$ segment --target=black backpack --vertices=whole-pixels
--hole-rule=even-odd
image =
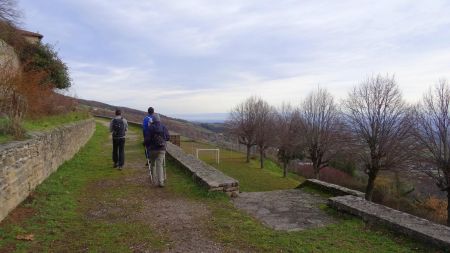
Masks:
[[[161,126],[161,128],[156,130],[153,135],[152,141],[155,146],[158,147],[165,147],[166,143],[164,135],[164,131]]]
[[[118,119],[114,118],[112,122],[112,132],[113,138],[117,138],[124,137],[125,135],[125,125],[123,121],[123,119]]]

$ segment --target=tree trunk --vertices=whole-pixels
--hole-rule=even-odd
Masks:
[[[287,176],[287,163],[285,162],[283,162],[283,178],[286,178]]]
[[[318,167],[314,162],[313,165],[314,178],[318,180],[320,179],[319,171]]]
[[[371,201],[372,199],[372,198],[374,187],[376,175],[375,173],[369,172],[369,176],[368,183],[366,188],[365,197],[366,200]]]
[[[450,188],[448,188],[447,191],[448,204],[447,205],[447,226],[449,226],[450,228]]]
[[[250,152],[251,146],[250,145],[246,145],[247,150],[246,161],[248,164],[250,161]]]
[[[260,166],[262,170],[264,167],[264,151],[261,147],[260,150]]]

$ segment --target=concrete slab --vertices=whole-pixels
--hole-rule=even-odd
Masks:
[[[276,230],[289,231],[299,231],[311,228],[322,227],[337,222],[334,218],[319,208],[327,204],[327,199],[315,194],[305,192],[300,189],[294,189],[292,190],[282,190],[266,192],[248,192],[240,193],[238,198],[233,199],[234,205],[238,208],[243,210],[260,221],[267,226]]]

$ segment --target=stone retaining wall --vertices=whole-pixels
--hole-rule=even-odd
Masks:
[[[450,249],[450,228],[400,211],[381,205],[377,204],[355,196],[347,195],[348,196],[343,196],[331,198],[328,201],[328,205],[340,211],[345,212],[360,217],[365,221],[374,224],[383,225],[391,229],[395,232],[400,233],[432,245],[445,249]]]
[[[49,131],[38,133],[33,133],[31,139],[23,141],[16,141],[0,145],[0,221],[4,219],[8,213],[23,201],[35,187],[41,183],[65,161],[71,159],[90,138],[95,130],[95,123],[94,119],[86,120],[61,126]]]
[[[194,180],[207,187],[209,191],[222,191],[233,197],[239,193],[239,182],[223,173],[215,168],[196,158],[192,154],[187,154],[179,147],[173,144],[168,142],[167,145],[167,154],[175,160],[191,174]]]
[[[301,188],[307,186],[313,187],[314,188],[318,188],[323,191],[330,193],[336,196],[351,195],[363,198],[365,197],[365,193],[358,191],[350,189],[334,184],[329,183],[315,179],[308,179],[298,187]]]

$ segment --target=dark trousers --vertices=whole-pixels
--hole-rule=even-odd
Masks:
[[[124,152],[125,138],[113,138],[113,161],[115,165],[122,167],[124,164]]]

